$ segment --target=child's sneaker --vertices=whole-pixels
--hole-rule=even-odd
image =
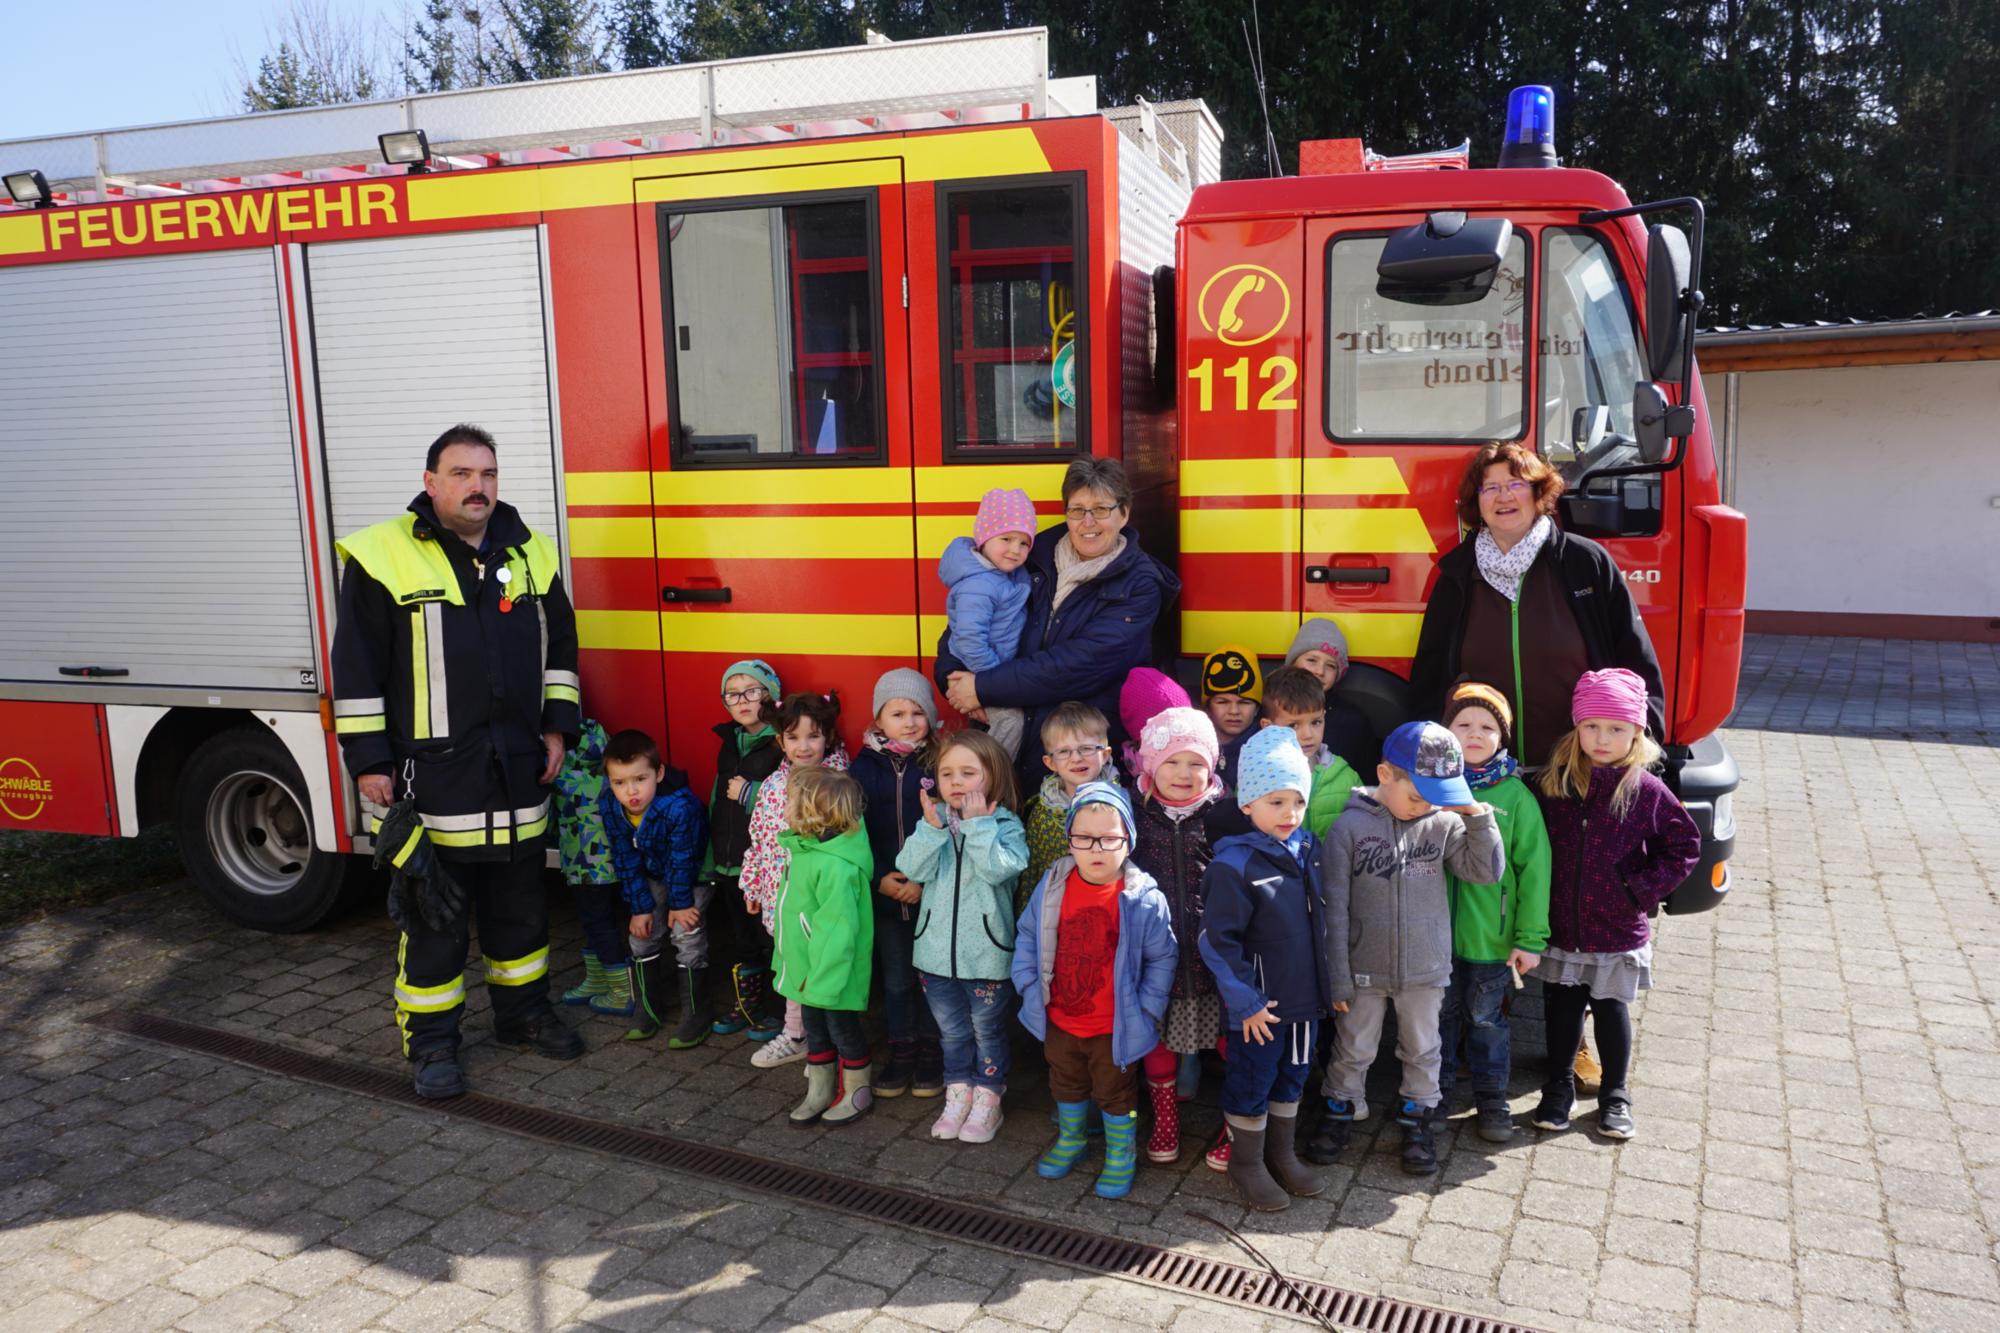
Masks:
[[[1405,1102],[1397,1118],[1404,1129],[1404,1141],[1401,1153],[1402,1167],[1406,1173],[1414,1175],[1429,1175],[1437,1173],[1438,1163],[1434,1138],[1433,1109],[1419,1106],[1412,1102]]]
[[[972,1090],[970,1109],[956,1133],[957,1140],[962,1143],[988,1143],[995,1137],[1004,1119],[1001,1106],[1001,1094],[994,1089],[979,1087]]]
[[[902,1096],[910,1090],[914,1075],[915,1047],[913,1042],[892,1042],[888,1045],[888,1056],[875,1078],[874,1093],[877,1098]]]
[[[1482,1140],[1493,1143],[1507,1143],[1515,1136],[1510,1109],[1504,1092],[1496,1091],[1475,1091],[1475,1112],[1477,1133]]]
[[[1228,1170],[1232,1153],[1232,1141],[1228,1127],[1225,1123],[1214,1142],[1204,1155],[1204,1164],[1213,1171],[1225,1174]]]
[[[1599,1109],[1598,1132],[1606,1137],[1619,1140],[1630,1140],[1635,1136],[1636,1130],[1629,1101],[1622,1097],[1614,1096],[1605,1100]]]
[[[804,1037],[782,1032],[762,1045],[751,1056],[752,1066],[762,1069],[774,1068],[806,1058],[807,1049]]]
[[[1318,1165],[1329,1165],[1335,1162],[1348,1145],[1352,1125],[1356,1118],[1357,1103],[1340,1099],[1326,1098],[1321,1116],[1302,1153],[1306,1160]],[[1365,1107],[1361,1107],[1362,1112],[1365,1116]]]
[[[945,1090],[945,1106],[931,1128],[931,1137],[942,1140],[956,1140],[971,1110],[972,1090],[969,1084],[953,1083]]]
[[[1572,1097],[1565,1089],[1544,1089],[1540,1102],[1531,1117],[1531,1125],[1544,1131],[1559,1132],[1569,1129]]]
[[[944,1091],[941,1046],[937,1037],[919,1038],[916,1044],[910,1095],[920,1099],[935,1098]]]

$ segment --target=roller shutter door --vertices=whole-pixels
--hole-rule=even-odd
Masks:
[[[466,421],[488,430],[499,444],[500,499],[516,507],[530,527],[558,540],[549,378],[538,242],[533,228],[331,243],[308,247],[307,258],[316,374],[333,529],[340,536],[401,513],[421,488],[424,454],[429,442],[452,424]]]
[[[0,679],[41,682],[73,681],[60,667],[122,668],[117,684],[310,690],[314,664],[294,425],[288,392],[276,257],[270,249],[13,267],[0,272],[0,572]]]

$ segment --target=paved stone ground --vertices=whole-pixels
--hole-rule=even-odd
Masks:
[[[2000,1328],[2000,903],[2000,829],[1985,793],[2000,790],[2000,748],[1977,743],[2000,711],[1994,650],[1948,645],[1752,640],[1733,747],[1744,769],[1735,892],[1723,911],[1665,923],[1654,991],[1641,1011],[1633,1087],[1642,1136],[1621,1146],[1594,1138],[1587,1101],[1573,1131],[1491,1147],[1454,1123],[1439,1178],[1413,1182],[1397,1169],[1391,1133],[1349,1154],[1327,1195],[1272,1218],[1247,1218],[1197,1153],[1216,1117],[1213,1082],[1190,1114],[1181,1164],[1143,1169],[1132,1199],[1111,1205],[1090,1196],[1088,1175],[1050,1184],[1031,1171],[1048,1134],[1046,1091],[1024,1057],[1000,1140],[976,1149],[931,1144],[924,1133],[938,1103],[899,1099],[839,1134],[784,1126],[799,1071],[755,1071],[735,1037],[686,1053],[617,1042],[611,1021],[590,1023],[591,1055],[567,1066],[494,1049],[483,996],[469,1006],[467,1064],[481,1090],[1240,1260],[1196,1212],[1239,1226],[1290,1273],[1555,1329]],[[399,1067],[387,1006],[392,936],[370,910],[307,937],[273,938],[227,927],[186,888],[137,896],[0,934],[0,1328],[692,1327],[1257,1327],[1261,1321],[1226,1307],[772,1200],[96,1033],[77,1020],[109,1005],[160,1012],[390,1069]],[[1532,989],[1517,1014],[1515,1109],[1529,1110],[1542,1062]],[[562,921],[557,944],[574,958],[575,924]]]

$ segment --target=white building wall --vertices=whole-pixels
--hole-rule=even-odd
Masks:
[[[1752,610],[1993,617],[2000,612],[2000,362],[1744,372],[1740,379],[1735,502],[1750,518],[1748,605]]]

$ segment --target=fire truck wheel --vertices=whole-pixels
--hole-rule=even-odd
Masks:
[[[298,932],[314,927],[341,903],[346,876],[343,855],[315,849],[307,791],[295,763],[281,744],[262,727],[243,726],[213,736],[195,751],[180,775],[176,828],[184,862],[196,883],[227,916],[240,924],[272,932]]]

